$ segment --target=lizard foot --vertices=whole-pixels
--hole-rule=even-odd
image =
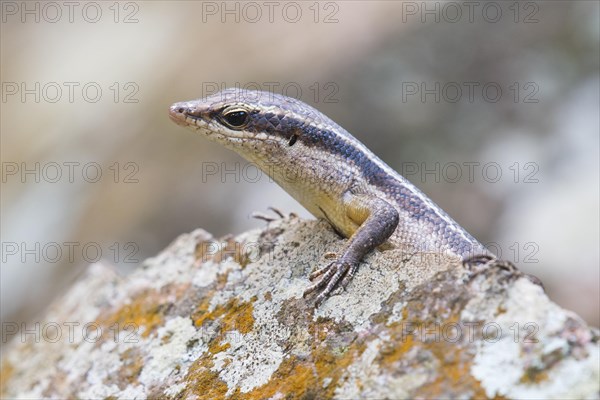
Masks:
[[[488,255],[477,255],[463,260],[463,265],[468,269],[472,271],[477,268],[471,276],[473,277],[483,272],[486,268],[490,267],[499,268],[508,272],[516,277],[523,276],[534,284],[540,286],[545,293],[545,288],[542,281],[537,277],[533,275],[524,273],[517,268],[515,264],[507,260],[500,260]]]
[[[274,221],[278,219],[282,219],[286,218],[286,217],[283,212],[282,212],[278,209],[274,207],[269,206],[268,209],[269,210],[276,214],[278,216],[271,216],[258,212],[253,212],[251,215],[252,218],[258,219],[268,222],[266,223]],[[297,216],[298,215],[292,212],[290,213],[289,214],[289,218],[296,218]]]
[[[326,266],[313,272],[309,275],[309,279],[312,281],[316,278],[324,274],[331,269],[331,268],[334,263],[332,262]],[[331,259],[335,260],[339,257],[336,253],[332,252],[328,252],[323,256],[327,259]],[[311,292],[306,292],[309,293]]]
[[[315,307],[316,307],[325,300],[338,285],[341,281],[343,287],[345,287],[358,267],[358,263],[355,264],[342,260],[333,261],[325,267],[314,272],[308,277],[311,281],[320,276],[322,276],[319,280],[307,288],[303,293],[303,297],[305,297],[312,292],[317,290],[322,289],[316,298],[315,303]]]

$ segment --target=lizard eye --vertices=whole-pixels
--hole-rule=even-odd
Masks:
[[[243,127],[248,121],[248,112],[242,109],[234,109],[226,111],[222,114],[222,120],[225,124],[234,129]]]

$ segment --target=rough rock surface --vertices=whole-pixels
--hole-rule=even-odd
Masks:
[[[30,334],[14,333],[2,353],[2,398],[175,398],[179,399],[222,398],[393,398],[598,398],[600,352],[597,331],[550,301],[541,288],[517,272],[494,265],[472,271],[453,261],[420,254],[408,255],[396,250],[379,251],[367,258],[346,291],[339,290],[316,310],[302,296],[310,271],[326,262],[326,252],[339,250],[343,243],[324,222],[289,219],[269,223],[268,228],[217,240],[201,229],[181,236],[159,255],[146,261],[130,276],[120,276],[106,264],[94,264],[73,288],[51,306],[36,331],[29,323]]]

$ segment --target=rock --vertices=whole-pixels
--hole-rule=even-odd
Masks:
[[[325,223],[294,218],[272,222],[265,228],[218,240],[201,229],[181,236],[156,257],[146,260],[131,276],[120,276],[107,264],[94,264],[66,294],[49,307],[44,320],[23,327],[3,326],[3,341],[10,339],[2,351],[2,398],[175,398],[179,399],[224,398],[494,398],[595,398],[599,397],[599,334],[575,315],[549,301],[542,288],[517,271],[498,263],[470,270],[457,261],[421,254],[404,254],[399,250],[377,251],[366,259],[346,291],[338,290],[315,311],[310,300],[301,297],[311,271],[327,262],[323,254],[340,249],[344,242]]]

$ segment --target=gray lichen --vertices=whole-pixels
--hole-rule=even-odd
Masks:
[[[439,260],[427,254],[404,254],[398,250],[378,251],[367,258],[346,291],[339,290],[316,311],[302,296],[309,272],[323,263],[326,252],[338,250],[343,243],[325,223],[291,218],[274,222],[264,229],[251,231],[233,238],[216,239],[201,229],[182,236],[157,256],[148,260],[128,277],[119,276],[106,264],[91,265],[86,275],[50,307],[40,326],[41,338],[16,334],[2,353],[2,396],[9,398],[53,397],[100,398],[137,398],[158,397],[191,399],[208,398],[404,398],[421,397],[598,398],[600,356],[597,331],[587,327],[578,317],[551,302],[541,288],[519,273],[492,265],[476,272],[465,268],[455,260]],[[48,333],[58,325],[62,334],[58,340]]]

